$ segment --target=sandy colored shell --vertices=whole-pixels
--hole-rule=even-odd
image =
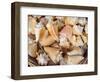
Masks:
[[[59,53],[60,53],[59,49],[51,47],[44,47],[45,52],[47,53],[50,58],[55,64],[58,63],[60,58],[58,57],[60,57]]]
[[[83,29],[85,27],[83,27],[79,25],[74,25],[73,28],[73,34],[78,35],[82,35]]]
[[[73,25],[77,24],[78,20],[78,18],[76,17],[66,17],[65,20],[65,24],[68,25]]]
[[[28,49],[28,53],[31,57],[35,58],[37,56],[36,51],[37,53],[37,44],[35,43],[36,42],[31,39],[29,39]]]
[[[72,55],[81,55],[82,56],[84,52],[81,48],[77,47],[76,47],[71,51],[66,53],[71,56]]]
[[[35,33],[34,30],[35,26],[37,23],[35,18],[31,16],[28,17],[28,21],[29,33],[35,34],[33,33]]]
[[[54,38],[50,35],[48,35],[48,30],[47,30],[44,28],[42,28],[40,36],[40,40],[39,41],[42,46],[46,46],[50,45],[55,42]]]
[[[79,64],[80,61],[84,59],[84,57],[82,56],[68,56],[67,64]]]
[[[73,35],[70,41],[72,44],[72,45],[76,47],[83,46],[84,44],[81,37],[79,36],[75,37],[77,36]]]
[[[50,22],[46,25],[48,30],[50,34],[54,39],[54,40],[59,41],[58,34],[58,28],[55,24],[54,26],[52,22]]]

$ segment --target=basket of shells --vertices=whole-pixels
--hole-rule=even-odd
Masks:
[[[28,65],[29,67],[36,66],[43,66],[60,65],[70,65],[83,64],[87,64],[88,62],[88,18],[86,17],[81,17],[63,16],[42,16],[28,15]]]

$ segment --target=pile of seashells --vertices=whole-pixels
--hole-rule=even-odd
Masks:
[[[29,67],[34,66],[41,66],[58,65],[68,65],[73,64],[71,65],[78,64],[87,64],[88,60],[87,60],[88,42],[88,18],[86,17],[81,17],[63,16],[40,16],[28,15],[28,65]]]

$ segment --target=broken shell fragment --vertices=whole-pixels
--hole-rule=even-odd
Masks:
[[[36,42],[35,42],[31,39],[29,39],[28,49],[28,53],[31,57],[35,58],[37,56],[36,51],[37,53],[37,46]]]
[[[70,64],[68,65],[73,64],[80,64],[78,63],[84,59],[84,57],[82,56],[68,56],[67,64]]]
[[[55,24],[54,26],[52,22],[48,22],[47,26],[46,24],[48,30],[50,34],[54,39],[54,40],[59,41],[58,34],[58,28]]]
[[[47,46],[53,44],[55,42],[54,38],[50,35],[48,35],[48,30],[47,30],[44,28],[42,28],[40,36],[40,40],[39,41],[42,46]]]
[[[66,53],[71,56],[72,55],[81,55],[82,56],[84,52],[83,49],[82,49],[78,47],[75,48],[71,51]]]
[[[74,25],[73,28],[73,34],[78,35],[82,35],[83,29],[85,27],[83,27],[79,25]]]
[[[43,26],[41,22],[39,23],[35,26],[35,30],[36,42],[38,42],[40,37],[40,33]]]
[[[60,41],[59,45],[65,48],[69,48],[70,47],[70,43],[69,43],[67,38],[64,36],[60,35]]]
[[[49,60],[48,56],[44,53],[40,53],[40,56],[39,54],[37,58],[36,58],[38,62],[38,64],[43,65],[47,65]]]
[[[78,19],[78,23],[82,25],[83,27],[87,22],[86,17],[79,17]]]
[[[75,37],[77,36],[73,35],[70,41],[72,44],[72,45],[76,47],[83,46],[84,44],[81,37],[79,36]]]
[[[66,17],[65,20],[65,24],[68,25],[73,25],[77,24],[78,20],[78,18],[76,17]]]
[[[45,52],[46,52],[52,61],[56,64],[58,63],[61,56],[59,49],[51,47],[44,47]]]

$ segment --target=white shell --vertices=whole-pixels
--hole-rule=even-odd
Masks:
[[[87,21],[85,17],[81,17],[78,19],[78,23],[82,25],[84,25],[88,22]]]
[[[41,54],[37,56],[39,57],[36,58],[38,62],[38,64],[43,65],[47,65],[49,59],[47,55],[43,53],[39,53]]]

